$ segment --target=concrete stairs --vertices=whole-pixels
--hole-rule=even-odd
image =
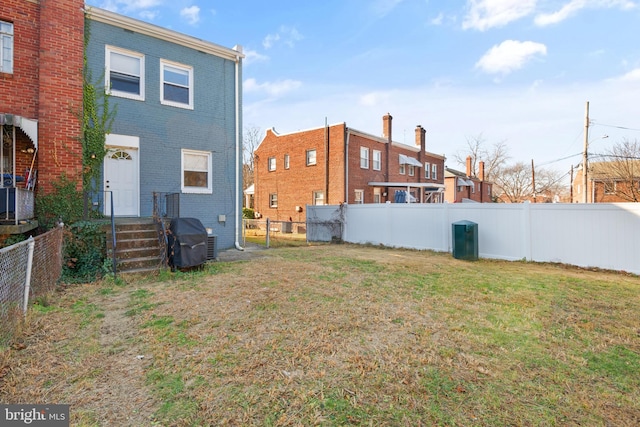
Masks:
[[[129,221],[117,220],[115,225],[116,231],[116,269],[118,273],[141,273],[155,271],[163,268],[161,254],[162,256],[162,249],[158,240],[158,234],[156,230],[156,226],[151,218],[147,219],[133,219]],[[110,260],[113,252],[111,233],[110,227],[107,231],[107,255]]]

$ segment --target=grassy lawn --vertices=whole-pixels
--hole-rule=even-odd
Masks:
[[[562,266],[485,260],[467,262],[454,259],[448,254],[350,245],[325,245],[263,250],[264,256],[247,261],[209,263],[203,271],[126,279],[126,283],[109,281],[66,288],[33,307],[21,341],[0,351],[0,401],[4,403],[70,403],[73,426],[201,426],[214,425],[303,426],[312,425],[433,426],[634,426],[640,424],[640,277],[625,274],[579,269]]]

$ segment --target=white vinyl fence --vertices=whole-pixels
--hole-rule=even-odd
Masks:
[[[480,257],[497,259],[563,263],[577,266],[602,268],[640,274],[640,203],[592,204],[482,204],[478,203],[448,204],[397,204],[388,203],[332,206],[307,206],[307,219],[309,234],[314,235],[314,224],[325,224],[340,218],[342,222],[342,240],[346,242],[378,244],[387,246],[452,252],[452,224],[462,220],[468,220],[478,224],[478,251]]]

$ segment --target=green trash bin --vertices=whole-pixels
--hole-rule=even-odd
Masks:
[[[452,224],[452,238],[453,242],[452,249],[453,257],[457,259],[468,260],[478,260],[478,224],[473,222],[464,220],[465,221],[459,221]]]

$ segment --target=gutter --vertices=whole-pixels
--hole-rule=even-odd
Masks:
[[[235,208],[235,247],[237,250],[244,251],[244,248],[239,244],[240,224],[242,220],[241,212],[238,211],[240,205],[240,190],[241,186],[240,179],[240,173],[242,165],[242,142],[240,138],[240,94],[239,71],[242,47],[237,46],[238,53],[235,59],[235,104],[236,154],[236,162],[235,183],[236,187]]]

